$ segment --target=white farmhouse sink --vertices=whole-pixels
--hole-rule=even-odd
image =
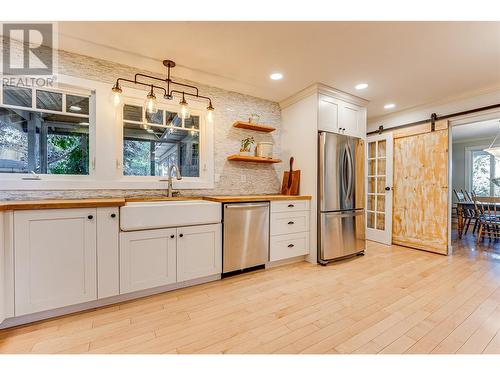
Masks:
[[[120,226],[121,230],[126,231],[184,226],[218,223],[221,222],[221,203],[199,200],[176,200],[174,201],[159,201],[129,202],[124,206],[120,208]]]

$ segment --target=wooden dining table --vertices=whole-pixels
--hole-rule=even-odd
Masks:
[[[475,210],[474,202],[472,201],[464,201],[460,202],[457,202],[458,225],[457,226],[458,232],[458,236],[460,239],[462,238],[465,225],[465,221],[464,216],[463,214],[464,210]],[[490,206],[493,204],[491,203],[485,203],[477,202],[478,205]],[[497,206],[497,211],[500,212],[500,203],[496,203],[495,205]]]

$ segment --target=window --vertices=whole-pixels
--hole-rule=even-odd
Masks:
[[[495,158],[494,156],[480,149],[481,150],[471,150],[470,153],[471,166],[470,175],[470,186],[472,191],[479,196],[500,196],[500,187],[493,182],[493,179],[500,177],[500,159]]]
[[[178,165],[182,177],[200,177],[200,115],[192,115],[183,121],[176,112],[172,112],[166,109],[160,109],[154,114],[145,113],[142,106],[126,104],[123,107],[123,136],[123,173],[127,176],[167,176],[170,165]]]
[[[3,85],[2,94],[2,106],[0,106],[0,173],[28,173],[76,175],[89,175],[89,96],[70,95],[60,92]],[[68,105],[73,109],[64,108],[64,104]]]

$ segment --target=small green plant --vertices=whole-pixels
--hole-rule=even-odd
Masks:
[[[252,145],[255,144],[255,141],[253,137],[248,137],[241,140],[241,145],[240,152],[249,152]]]

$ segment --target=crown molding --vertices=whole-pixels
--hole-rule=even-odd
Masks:
[[[305,98],[315,94],[323,94],[353,104],[365,107],[369,101],[365,99],[358,97],[342,91],[321,83],[315,83],[311,85],[291,96],[279,102],[280,108],[283,109],[298,102],[299,101]]]

